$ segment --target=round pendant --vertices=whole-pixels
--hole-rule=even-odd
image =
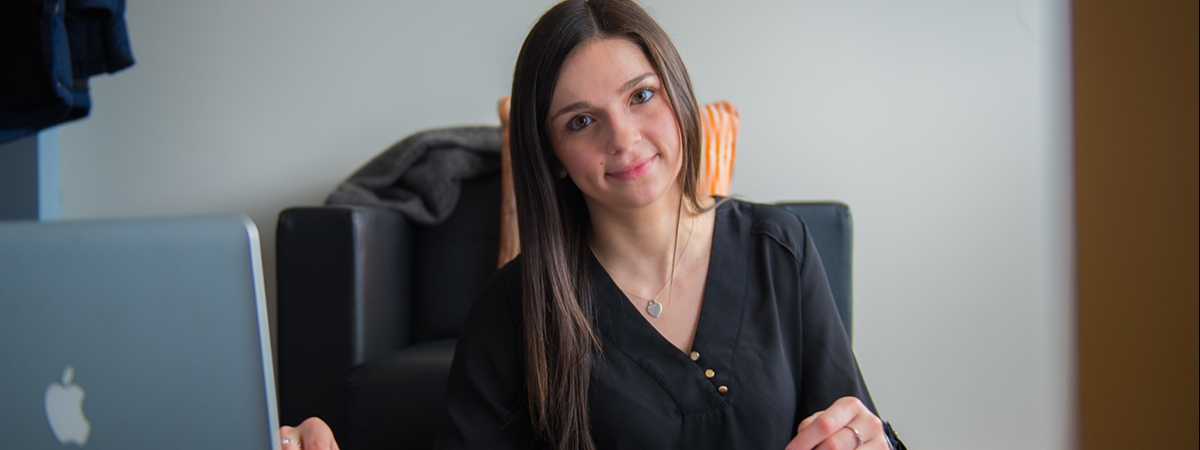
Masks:
[[[662,304],[653,299],[648,302],[646,309],[648,313],[652,316],[656,318],[660,316],[662,312]]]

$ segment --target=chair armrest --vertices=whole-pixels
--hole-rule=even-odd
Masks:
[[[322,417],[336,433],[344,428],[345,400],[344,396],[345,380],[353,367],[408,344],[410,337],[412,251],[409,223],[397,212],[377,208],[353,206],[296,207],[282,211],[278,221],[276,254],[279,405],[281,423],[294,425],[311,416]]]

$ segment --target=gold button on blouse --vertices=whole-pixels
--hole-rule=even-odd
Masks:
[[[700,356],[699,352],[697,351],[692,351],[689,355],[690,359],[694,361],[698,360]]]
[[[714,370],[710,369],[706,369],[705,374],[706,377],[708,378],[712,378],[716,375],[715,374]]]
[[[728,390],[727,386],[723,385],[722,385],[717,388],[719,393],[724,394],[728,392]]]

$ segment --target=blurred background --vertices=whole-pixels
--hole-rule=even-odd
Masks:
[[[849,204],[855,221],[854,348],[877,405],[913,449],[1065,449],[1080,446],[1080,388],[1080,355],[1090,355],[1076,308],[1076,253],[1075,210],[1098,220],[1142,212],[1106,210],[1106,194],[1077,199],[1073,123],[1090,113],[1073,108],[1073,72],[1089,42],[1100,46],[1113,25],[1134,22],[1134,33],[1161,28],[1176,10],[1191,11],[1189,32],[1176,36],[1192,58],[1173,62],[1193,87],[1179,92],[1191,135],[1168,150],[1165,168],[1191,164],[1190,180],[1163,188],[1184,196],[1181,229],[1194,231],[1178,275],[1193,281],[1164,316],[1192,317],[1165,340],[1191,336],[1172,366],[1193,388],[1176,392],[1186,442],[1196,443],[1196,192],[1196,8],[1130,7],[1158,14],[1141,21],[1119,9],[1094,7],[1089,29],[1067,1],[786,1],[644,0],[643,4],[670,34],[689,69],[699,101],[731,100],[741,110],[741,129],[732,192],[750,201],[837,200]],[[62,219],[242,212],[252,217],[261,230],[270,303],[274,302],[274,230],[278,213],[288,206],[320,204],[341,180],[392,143],[423,128],[496,123],[496,101],[510,90],[513,65],[526,31],[552,1],[517,0],[284,2],[267,0],[214,0],[202,2],[130,2],[126,16],[137,65],[115,76],[92,79],[92,117],[43,132],[43,139],[58,140]],[[1098,91],[1122,90],[1122,80],[1095,79]],[[1122,175],[1120,161],[1113,172],[1093,172],[1101,184]],[[1159,41],[1128,41],[1128,56]],[[1133,388],[1117,380],[1096,392]],[[1136,111],[1110,120],[1138,120]],[[1122,106],[1093,104],[1099,112]],[[1110,331],[1099,321],[1097,336]]]

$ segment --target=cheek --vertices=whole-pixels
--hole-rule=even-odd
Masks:
[[[663,107],[655,112],[651,117],[651,121],[654,126],[649,127],[654,135],[654,140],[658,142],[669,155],[672,158],[677,158],[682,154],[681,149],[681,142],[678,125],[675,117],[672,111],[669,107]]]
[[[589,152],[585,142],[565,142],[561,140],[552,139],[552,145],[554,145],[554,152],[556,156],[569,173],[576,174],[593,169],[600,166],[600,162],[591,155],[595,152]]]

